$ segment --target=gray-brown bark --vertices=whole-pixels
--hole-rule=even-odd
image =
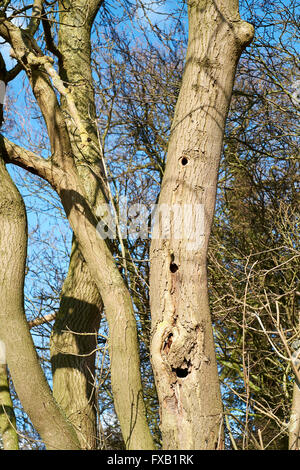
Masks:
[[[291,408],[289,428],[289,450],[300,450],[300,382],[299,378],[300,364],[300,354],[299,341],[296,340],[293,344],[295,350],[292,356],[293,366],[295,377],[295,381],[293,391],[292,403]]]
[[[10,392],[8,374],[6,360],[6,348],[4,343],[0,339],[0,435],[2,439],[3,449],[6,450],[19,450],[18,435],[16,427],[16,420],[11,397]]]
[[[97,221],[79,177],[73,158],[71,143],[65,121],[51,84],[49,77],[68,102],[68,109],[78,126],[80,138],[80,149],[84,148],[88,142],[88,134],[80,121],[72,95],[64,86],[52,66],[52,61],[46,57],[36,54],[38,48],[32,39],[29,45],[25,42],[20,30],[4,19],[0,25],[0,34],[12,45],[16,59],[26,62],[26,68],[32,89],[45,120],[51,145],[52,157],[50,161],[44,162],[37,158],[29,158],[37,173],[44,175],[60,197],[71,226],[89,270],[104,302],[109,328],[109,348],[111,364],[111,379],[115,408],[119,418],[124,440],[128,449],[153,449],[153,441],[147,424],[140,371],[139,349],[135,316],[129,292],[115,263],[112,254],[105,241],[101,239],[97,233]],[[26,166],[26,162],[22,160],[22,165]]]
[[[24,310],[24,288],[25,266],[27,250],[27,224],[25,207],[21,196],[9,175],[1,157],[0,162],[0,245],[1,253],[0,276],[0,296],[1,300],[0,325],[0,338],[5,344],[7,355],[7,361],[17,394],[25,410],[48,449],[80,449],[76,434],[55,402],[39,362],[29,330]]]
[[[94,386],[97,337],[103,304],[99,291],[91,276],[75,238],[72,244],[72,250],[68,274],[62,290],[60,307],[51,336],[51,359],[53,375],[53,394],[75,427],[82,448],[95,449],[97,445],[96,399]],[[61,78],[69,84],[81,120],[84,124],[92,141],[83,151],[79,148],[80,138],[77,134],[77,129],[69,119],[69,132],[72,149],[79,175],[86,192],[90,204],[96,211],[97,203],[103,203],[101,171],[101,161],[99,153],[95,151],[97,139],[95,127],[95,107],[92,83],[90,34],[91,22],[101,2],[92,2],[88,5],[81,0],[76,0],[65,9],[65,3],[60,5],[60,20],[58,52]],[[62,111],[68,116],[67,101],[62,99]],[[88,13],[88,21],[85,20]]]
[[[96,230],[97,222],[88,204],[75,170],[69,170],[68,175],[61,178],[58,182],[54,181],[54,185],[61,199],[71,226],[80,245],[80,248],[92,276],[100,292],[104,305],[109,328],[109,348],[111,368],[111,379],[115,408],[120,421],[122,432],[127,448],[132,449],[153,449],[153,441],[146,420],[140,372],[140,363],[138,345],[136,322],[130,294],[116,265],[110,250],[105,241],[99,237]]]
[[[97,333],[101,316],[102,301],[97,288],[92,280],[86,264],[82,257],[77,242],[73,241],[68,274],[62,289],[60,306],[51,335],[51,359],[53,379],[53,395],[76,430],[82,449],[96,449],[97,443],[96,399],[94,386],[95,378],[95,362],[97,343]]]
[[[214,210],[219,162],[221,154],[225,122],[230,102],[236,67],[241,51],[253,38],[253,27],[239,19],[238,1],[227,1],[202,0],[188,2],[189,14],[189,38],[184,75],[172,125],[165,172],[160,195],[158,209],[180,207],[187,218],[181,220],[181,215],[170,216],[169,222],[165,221],[171,231],[162,240],[162,234],[154,233],[151,248],[151,268],[150,283],[152,326],[151,356],[160,405],[161,426],[164,449],[214,449],[223,447],[222,406],[212,330],[207,285],[207,249]],[[201,219],[204,219],[203,234],[200,233]],[[184,223],[183,233],[177,233]]]
[[[300,387],[298,382],[296,381],[294,385],[290,420],[289,427],[289,450],[300,450]]]

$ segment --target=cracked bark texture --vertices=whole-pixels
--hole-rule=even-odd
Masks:
[[[230,103],[237,62],[244,47],[252,41],[253,27],[239,18],[238,1],[197,0],[188,2],[189,18],[189,37],[185,68],[180,92],[171,129],[166,168],[162,184],[151,248],[150,290],[152,323],[151,358],[160,405],[161,429],[164,449],[223,449],[223,420],[222,405],[215,353],[207,285],[207,250],[215,204],[218,170],[222,147],[225,123]],[[169,233],[162,233],[159,214],[160,209],[163,224]],[[203,221],[203,232],[199,229]],[[168,216],[164,210],[171,210]]]

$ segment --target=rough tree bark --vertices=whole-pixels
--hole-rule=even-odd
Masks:
[[[80,448],[76,434],[53,398],[51,391],[41,368],[29,330],[24,310],[24,289],[25,267],[27,251],[27,225],[26,212],[23,200],[6,169],[4,162],[1,156],[0,161],[0,249],[1,253],[0,274],[0,296],[1,300],[0,323],[0,338],[5,344],[8,366],[11,373],[16,391],[25,411],[30,417],[35,428],[40,435],[48,449],[65,449],[74,450]]]
[[[18,450],[19,448],[18,436],[16,426],[16,420],[11,397],[10,392],[8,374],[6,360],[6,348],[4,343],[0,339],[0,435],[2,439],[3,449],[6,450]]]
[[[97,426],[95,386],[95,362],[97,343],[97,332],[99,328],[102,306],[102,301],[97,288],[92,280],[86,264],[82,256],[76,240],[73,240],[72,249],[68,274],[62,289],[60,306],[51,335],[50,343],[53,384],[53,395],[76,430],[82,449],[97,449]]]
[[[211,322],[207,284],[207,250],[214,210],[219,162],[221,154],[225,122],[230,103],[237,62],[244,47],[252,41],[254,31],[252,25],[240,20],[238,0],[189,0],[188,4],[189,22],[189,38],[184,75],[172,125],[167,157],[167,162],[158,205],[157,214],[169,208],[181,208],[184,214],[182,218],[179,212],[163,222],[170,232],[163,239],[156,224],[151,245],[151,263],[150,286],[152,323],[151,357],[160,405],[161,426],[164,449],[212,449],[223,448],[223,422],[222,405]],[[183,222],[185,231],[180,235],[177,231]],[[198,231],[204,218],[203,237]]]
[[[296,379],[294,386],[293,393],[293,397],[291,409],[291,414],[289,426],[289,450],[300,450],[300,384]]]
[[[289,450],[300,450],[300,378],[300,341],[296,340],[292,345],[294,350],[292,357],[291,357],[293,362],[292,364],[294,371],[295,377],[295,381],[293,391],[293,395],[291,407],[291,412],[289,426]]]
[[[68,274],[62,290],[60,307],[51,336],[51,358],[53,377],[53,394],[75,427],[82,448],[91,449],[97,448],[97,433],[96,400],[94,384],[97,337],[103,304],[99,291],[90,274],[75,237],[72,243],[72,249]],[[101,159],[97,144],[96,118],[91,67],[91,49],[90,32],[93,20],[102,1],[86,2],[82,0],[76,0],[69,4],[60,2],[60,23],[58,48],[53,50],[49,24],[44,20],[44,31],[48,38],[48,46],[57,54],[59,61],[59,76],[69,85],[79,115],[90,137],[91,141],[84,149],[80,149],[80,137],[71,119],[68,120],[70,140],[77,170],[90,203],[96,213],[98,204],[105,202],[103,195],[104,182],[101,169]],[[64,114],[68,117],[68,106],[66,100],[62,98],[61,105]]]
[[[52,60],[42,54],[34,39],[23,35],[20,29],[4,18],[0,20],[0,35],[11,44],[15,58],[24,65],[33,91],[46,123],[53,156],[47,162],[27,152],[14,153],[16,147],[10,144],[5,148],[7,161],[18,164],[46,179],[58,193],[89,270],[100,293],[104,304],[109,327],[109,348],[111,364],[111,379],[115,408],[119,418],[124,440],[128,449],[153,449],[153,440],[147,424],[140,371],[139,349],[135,316],[129,291],[116,265],[111,252],[105,241],[100,238],[96,230],[97,222],[75,164],[70,137],[66,124],[66,119],[58,102],[49,77],[57,89],[67,101],[69,112],[75,123],[79,132],[81,150],[88,145],[90,135],[78,115],[72,94],[64,85],[52,66]]]

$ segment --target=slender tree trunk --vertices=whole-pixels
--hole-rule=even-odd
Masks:
[[[129,291],[119,271],[112,254],[106,242],[100,238],[97,232],[97,220],[91,207],[75,166],[69,134],[65,124],[65,119],[53,89],[49,75],[56,87],[69,102],[68,110],[77,122],[81,140],[79,147],[83,148],[88,143],[88,135],[78,118],[73,99],[56,73],[49,58],[35,54],[38,49],[32,37],[30,42],[25,41],[20,29],[4,18],[0,25],[0,34],[12,45],[15,57],[22,62],[27,61],[25,66],[32,89],[45,120],[51,145],[52,156],[51,161],[46,162],[42,159],[34,159],[43,174],[60,196],[65,211],[91,275],[98,288],[104,304],[109,328],[109,347],[111,370],[111,381],[115,407],[120,423],[125,444],[128,449],[154,449],[153,440],[147,423],[140,369],[139,347],[135,314]]]
[[[300,384],[295,381],[293,392],[293,399],[292,404],[290,421],[289,428],[289,450],[300,450]]]
[[[109,347],[111,367],[111,379],[115,407],[120,423],[124,440],[127,448],[132,449],[153,449],[153,441],[147,423],[140,372],[139,350],[134,312],[129,293],[125,283],[116,267],[112,256],[103,242],[103,254],[105,258],[105,262],[98,260],[96,281],[98,289],[102,296],[109,326]],[[67,9],[61,8],[59,38],[59,49],[62,56],[60,75],[69,85],[80,119],[88,133],[90,140],[84,148],[80,145],[80,136],[77,129],[72,120],[67,121],[72,151],[77,171],[91,208],[97,213],[97,208],[107,202],[107,183],[104,176],[102,157],[97,136],[94,94],[92,83],[91,60],[90,27],[95,11],[88,10],[86,4],[83,0],[77,0]],[[62,98],[62,109],[67,115],[68,109],[66,101]],[[90,251],[85,258],[89,264],[92,255],[94,265],[96,259]],[[64,190],[61,194],[65,205],[68,194]],[[69,198],[76,200],[76,195],[69,191]],[[106,275],[100,274],[105,267],[109,267]],[[92,239],[96,236],[95,228],[93,235],[90,239],[94,247]],[[86,14],[90,19],[86,21]]]
[[[295,350],[292,356],[293,364],[295,371],[295,381],[293,391],[293,396],[290,416],[289,431],[289,450],[300,450],[300,383],[299,379],[300,363],[300,354],[299,341],[295,341],[293,345]]]
[[[6,348],[8,365],[16,391],[25,411],[48,449],[67,449],[72,450],[80,448],[76,434],[71,426],[54,400],[48,384],[41,368],[29,330],[24,310],[24,286],[25,266],[27,251],[27,224],[25,207],[21,196],[6,170],[3,160],[0,157],[0,250],[1,254],[0,273],[0,296],[1,300],[0,323],[0,338],[4,343]]]
[[[102,308],[103,304],[97,288],[92,280],[86,264],[82,257],[77,243],[73,240],[71,256],[68,274],[62,289],[60,308],[51,335],[51,360],[53,376],[53,395],[76,430],[82,449],[97,449],[97,424],[95,386],[95,362],[97,343],[97,336]]]
[[[6,358],[6,351],[5,344],[0,339],[0,435],[2,439],[3,447],[4,450],[19,450],[18,436],[16,426],[16,420],[14,412],[13,405],[10,393],[7,369]]]
[[[145,450],[154,448],[153,440],[147,423],[140,369],[139,347],[137,333],[136,319],[129,291],[115,263],[111,252],[105,241],[101,239],[96,230],[97,223],[82,193],[76,173],[70,170],[67,177],[59,178],[59,187],[55,186],[60,197],[69,221],[80,244],[80,248],[93,278],[102,296],[109,328],[109,348],[111,371],[111,380],[115,409],[119,419],[125,444],[128,449]]]
[[[93,449],[97,448],[97,427],[96,400],[94,384],[95,380],[95,352],[97,345],[97,337],[103,304],[99,291],[90,274],[77,242],[74,237],[68,273],[62,290],[60,307],[51,336],[51,358],[53,377],[53,393],[56,400],[64,410],[75,428],[82,448]],[[65,9],[65,5],[61,2],[60,9],[60,21],[58,50],[59,54],[60,76],[68,85],[73,94],[73,98],[81,120],[91,137],[91,143],[83,150],[79,147],[80,139],[72,120],[68,120],[71,145],[79,175],[91,206],[96,210],[98,204],[105,202],[102,192],[103,180],[101,168],[101,158],[97,149],[97,139],[95,107],[92,81],[90,32],[92,20],[101,2],[92,2],[88,5],[81,0],[76,0]],[[62,99],[62,110],[67,116],[68,110],[66,100]],[[85,21],[88,13],[89,21]]]
[[[215,204],[218,170],[222,147],[225,122],[230,103],[237,62],[243,49],[253,38],[253,27],[240,20],[237,0],[192,0],[188,2],[189,16],[189,40],[183,79],[171,131],[166,165],[156,217],[151,248],[151,266],[150,285],[152,325],[151,357],[160,405],[161,426],[164,449],[215,449],[223,447],[223,420],[222,405],[211,323],[207,283],[207,250]],[[167,233],[159,229],[160,219],[166,228]]]

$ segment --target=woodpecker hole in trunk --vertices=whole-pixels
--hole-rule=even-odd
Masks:
[[[188,159],[186,157],[182,157],[181,162],[182,166],[186,166],[188,163]]]
[[[171,273],[176,273],[178,269],[178,265],[176,263],[172,262],[170,264],[170,269]]]
[[[186,378],[188,374],[189,373],[188,368],[183,369],[181,368],[176,368],[174,369],[173,367],[172,371],[173,370],[178,378]]]

